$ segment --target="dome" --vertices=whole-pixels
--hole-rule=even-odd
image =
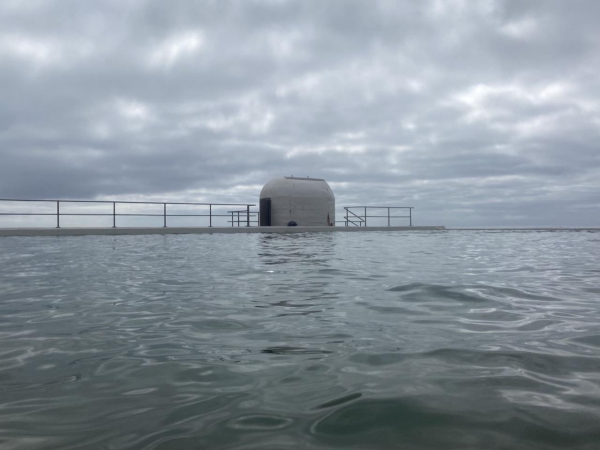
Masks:
[[[263,188],[260,194],[260,225],[287,226],[291,221],[295,222],[300,226],[330,226],[335,224],[335,197],[326,180],[315,178],[281,177],[270,180]]]

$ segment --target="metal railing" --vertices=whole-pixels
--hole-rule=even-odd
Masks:
[[[346,213],[344,217],[345,226],[367,227],[367,218],[387,218],[387,226],[391,226],[391,219],[398,218],[404,218],[409,220],[409,226],[412,226],[412,211],[413,207],[376,206],[352,206],[350,207],[343,207]],[[368,212],[373,209],[378,210],[386,210],[388,214],[382,215],[369,215]],[[408,215],[392,215],[390,210],[408,210]]]
[[[19,212],[0,212],[0,216],[56,216],[56,228],[61,228],[60,223],[61,217],[68,216],[112,216],[112,228],[117,228],[116,218],[119,216],[140,217],[163,217],[163,227],[167,227],[167,217],[209,217],[209,227],[213,227],[213,218],[220,217],[231,217],[232,227],[233,225],[233,213],[238,213],[238,226],[245,222],[247,227],[254,222],[258,222],[258,217],[255,221],[250,219],[251,215],[259,213],[255,211],[250,211],[250,207],[257,205],[253,204],[219,203],[168,202],[115,201],[101,200],[64,200],[30,199],[0,199],[0,202],[35,202],[56,203],[56,212],[41,213]],[[112,204],[112,212],[106,213],[61,213],[60,206],[67,203],[90,204]],[[161,214],[151,213],[117,213],[117,204],[130,205],[162,205],[163,209]],[[208,214],[167,214],[167,205],[179,205],[208,207]],[[222,206],[244,206],[245,210],[233,211],[229,211],[225,214],[217,214],[213,213],[213,207],[220,207]],[[243,213],[246,217],[245,221]]]
[[[229,214],[231,214],[231,220],[227,221],[230,222],[233,228],[236,221],[233,215],[237,214],[237,226],[239,227],[245,222],[247,226],[252,226],[249,224],[254,223],[259,224],[259,212],[255,211],[250,211],[249,208],[245,210],[226,211]],[[251,219],[256,213],[256,219]]]

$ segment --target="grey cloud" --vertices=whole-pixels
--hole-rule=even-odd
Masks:
[[[448,2],[348,1],[312,2],[290,1],[125,2],[109,1],[92,4],[66,1],[2,2],[0,10],[0,197],[61,198],[119,198],[255,202],[260,188],[270,177],[287,174],[321,176],[331,182],[340,204],[409,204],[416,207],[418,221],[451,225],[597,225],[599,220],[600,140],[600,83],[598,79],[600,36],[595,21],[600,11],[598,2],[529,1]]]

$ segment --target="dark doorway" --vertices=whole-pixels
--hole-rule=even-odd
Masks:
[[[271,226],[271,198],[261,198],[260,201],[260,226]]]

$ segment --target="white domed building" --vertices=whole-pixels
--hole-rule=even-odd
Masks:
[[[264,186],[260,194],[260,226],[286,226],[295,224],[299,226],[335,226],[335,197],[327,182],[323,179],[295,177],[282,177],[273,179]]]

